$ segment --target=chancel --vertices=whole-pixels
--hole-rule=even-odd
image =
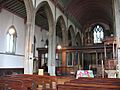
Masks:
[[[120,0],[0,0],[0,90],[47,90],[82,90],[120,90],[120,31]],[[47,67],[46,70],[43,66]]]

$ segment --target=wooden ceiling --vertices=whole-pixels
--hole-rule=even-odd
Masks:
[[[2,11],[2,7],[3,8],[19,16],[23,18],[26,18],[27,14],[26,16],[26,11],[24,3],[22,0],[0,0],[0,7]]]
[[[113,17],[112,0],[57,0],[60,4],[64,10],[64,12],[68,12],[66,13],[69,14],[70,17],[74,17],[81,26],[83,26],[89,22],[92,21],[92,22],[101,21],[107,22],[110,25],[114,24],[113,23]],[[66,2],[67,1],[69,2]]]
[[[27,17],[25,5],[23,0],[0,0],[0,10],[4,9],[3,8],[11,12],[24,19],[26,23],[26,21]],[[36,15],[36,22],[35,20],[36,25],[37,25],[43,28],[44,29],[48,30],[49,29],[48,24],[47,17],[44,9],[44,5],[43,7],[41,7],[38,11]]]
[[[109,23],[111,24],[113,19],[111,18],[113,18],[112,13],[112,0],[72,0],[66,8],[67,11],[74,16],[75,16],[75,17],[81,25],[85,25],[87,22],[95,20],[96,22],[96,20],[100,20],[104,21],[104,20]]]
[[[60,7],[62,7],[63,11],[63,13],[68,14],[66,15],[70,17],[68,18],[72,18],[73,22],[78,22],[78,25],[84,26],[85,25],[89,22],[92,21],[104,21],[108,23],[109,25],[113,25],[113,19],[112,0],[52,0],[50,1],[57,2],[60,4],[56,4]],[[0,10],[2,10],[2,8],[3,8],[23,18],[26,20],[27,14],[26,16],[26,11],[25,6],[23,0],[0,0]],[[38,11],[36,15],[36,25],[40,26],[45,29],[47,30],[49,29],[48,24],[48,22],[46,14],[44,9],[44,5],[43,7],[41,7]]]

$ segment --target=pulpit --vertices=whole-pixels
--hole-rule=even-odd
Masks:
[[[108,74],[108,78],[116,78],[116,74],[118,73],[116,69],[117,63],[118,63],[117,56],[117,48],[118,44],[117,46],[118,42],[118,38],[113,36],[109,37],[107,37],[103,40],[104,44],[104,56],[105,54],[104,58],[105,56],[104,65],[105,65],[104,68],[106,69],[104,69],[107,74]]]

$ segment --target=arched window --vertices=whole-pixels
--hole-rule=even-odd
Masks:
[[[102,43],[102,41],[101,41],[104,37],[104,31],[102,26],[98,25],[96,25],[93,30],[94,42],[95,43]]]
[[[8,29],[7,36],[7,48],[6,52],[9,53],[10,53],[14,54],[16,50],[16,39],[17,35],[15,27],[13,25]]]

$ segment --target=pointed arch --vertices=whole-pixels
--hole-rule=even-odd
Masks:
[[[39,11],[40,12],[44,10],[45,15],[46,14],[45,18],[47,23],[48,29],[47,27],[48,34],[47,32],[48,38],[48,43],[49,41],[48,45],[49,43],[48,48],[48,58],[47,62],[48,66],[48,73],[50,73],[50,75],[55,75],[55,60],[56,46],[56,38],[55,25],[55,21],[53,15],[52,10],[48,1],[43,1],[38,4],[35,13],[36,11],[36,15]],[[42,26],[41,24],[40,26]],[[40,10],[41,9],[43,10]],[[44,18],[44,15],[43,16]]]
[[[71,46],[75,46],[75,34],[74,29],[72,25],[70,25],[68,29],[68,39],[70,47]],[[71,44],[72,45],[70,45],[70,44]]]
[[[27,23],[33,22],[32,21],[33,16],[34,18],[34,9],[32,0],[24,0],[25,5],[26,9],[27,17]]]
[[[61,38],[62,45],[65,46],[67,45],[66,41],[67,41],[66,33],[67,35],[66,28],[65,21],[62,15],[57,18],[56,27],[56,37],[57,35],[60,39]]]
[[[76,36],[75,40],[76,38],[75,42],[76,40],[76,46],[81,46],[82,45],[81,36],[80,38],[80,34],[81,33],[77,32]]]
[[[46,15],[47,17],[49,30],[49,35],[51,35],[55,32],[53,31],[54,29],[55,24],[54,26],[54,20],[52,11],[50,6],[48,2],[46,1],[42,1],[42,2],[38,4],[36,10],[35,8],[35,13],[37,13],[37,12],[40,8],[44,6]]]

